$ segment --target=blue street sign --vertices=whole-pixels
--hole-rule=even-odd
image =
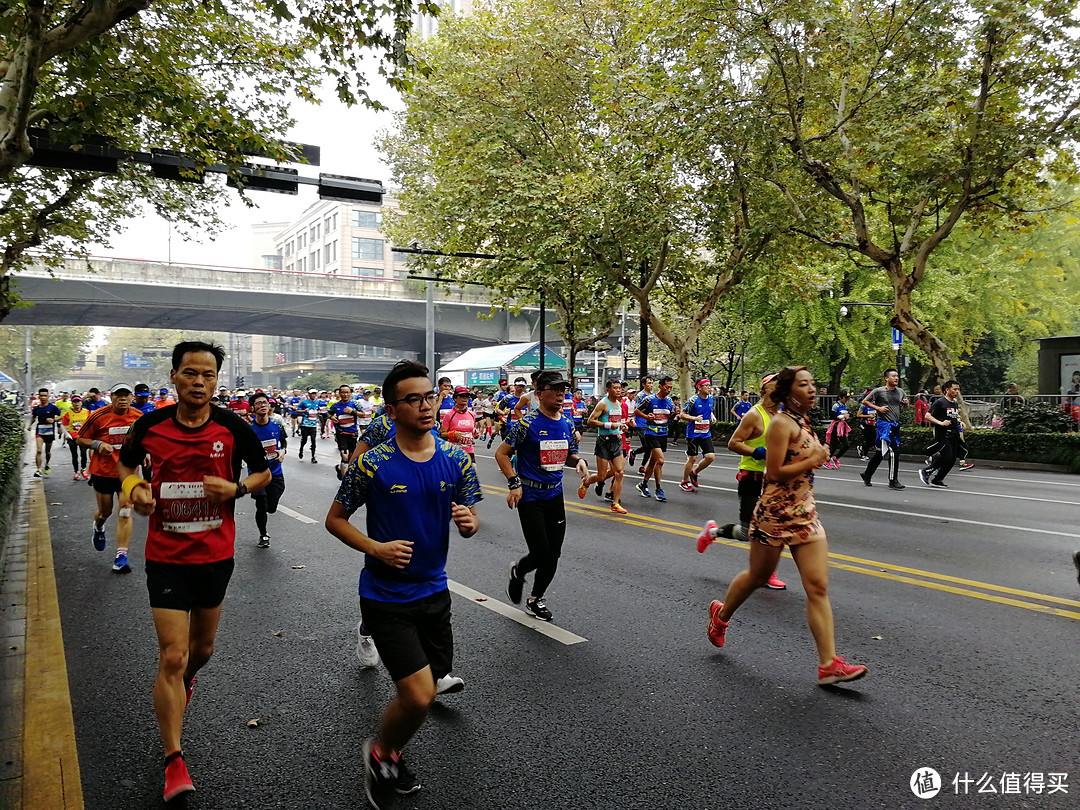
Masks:
[[[892,330],[892,343],[894,344],[894,348],[899,348],[903,341],[903,334],[901,330],[894,327]]]

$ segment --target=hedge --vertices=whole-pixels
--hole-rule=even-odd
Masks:
[[[7,405],[0,405],[0,536],[6,536],[13,503],[18,496],[20,485],[20,473],[23,445],[26,434],[22,418],[16,410]]]

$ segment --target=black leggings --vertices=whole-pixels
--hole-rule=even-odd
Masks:
[[[757,503],[761,496],[765,479],[747,475],[737,482],[737,488],[740,508],[739,517],[743,531],[747,533]]]
[[[69,437],[67,440],[72,459],[73,471],[78,472],[87,468],[89,447],[78,445],[75,439]],[[81,455],[81,466],[79,464]]]
[[[312,458],[314,458],[316,447],[317,426],[301,426],[300,430],[301,434],[301,440],[299,452],[299,456],[302,457],[305,445],[310,437],[311,443],[311,448]]]
[[[561,493],[554,497],[535,501],[519,502],[517,509],[523,533],[529,553],[517,563],[517,573],[521,577],[536,570],[531,595],[538,598],[543,595],[555,576],[565,535],[566,523],[563,497]]]

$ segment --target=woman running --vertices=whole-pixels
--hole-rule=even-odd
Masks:
[[[835,654],[834,625],[828,594],[828,547],[824,529],[818,518],[813,492],[813,470],[823,465],[830,457],[828,447],[819,442],[805,415],[813,407],[816,395],[814,379],[804,366],[790,366],[781,370],[773,396],[774,401],[783,403],[784,409],[770,424],[766,434],[766,482],[750,527],[751,544],[749,568],[739,573],[731,582],[724,601],[714,600],[710,606],[709,639],[717,647],[724,646],[726,630],[736,610],[755,590],[766,585],[784,547],[788,546],[798,569],[807,597],[807,620],[819,654],[818,683],[824,685],[861,678],[868,673],[867,666],[847,664],[843,657]]]

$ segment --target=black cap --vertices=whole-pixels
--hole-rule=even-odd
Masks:
[[[151,391],[150,387],[144,383],[139,383],[135,385],[134,394],[137,396],[149,395]]]
[[[536,378],[535,383],[538,390],[542,388],[556,388],[558,387],[569,388],[571,383],[565,379],[560,371],[554,370],[546,370],[539,373]]]

